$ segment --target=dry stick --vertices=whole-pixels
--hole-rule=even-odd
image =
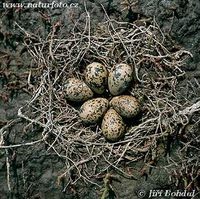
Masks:
[[[53,42],[54,35],[56,30],[56,26],[54,25],[53,24],[53,29],[51,35],[50,33],[50,38],[49,51],[50,56],[52,59],[53,62],[55,60],[54,57],[52,50]]]
[[[77,170],[79,174],[79,178],[74,182],[71,184],[75,184],[77,180],[81,178],[81,177],[85,180],[99,187],[100,187],[98,184],[89,180],[88,177],[84,176],[82,176],[80,169],[77,167],[80,165],[82,165],[86,163],[91,161],[93,158],[98,156],[99,154],[96,155],[91,157],[90,157],[86,159],[80,161],[76,163],[70,158],[68,157],[66,157],[73,165],[68,168],[67,171],[62,174],[63,175],[65,175],[75,168],[77,169],[75,170]]]
[[[53,144],[50,144],[47,150],[48,151],[52,148],[57,141],[59,139],[62,132],[62,127],[59,131],[59,132],[56,136],[56,137],[52,143]]]
[[[28,117],[21,113],[23,112],[21,110],[24,108],[22,107],[20,108],[19,108],[18,112],[18,116],[26,120],[32,122],[30,123],[35,123],[40,125],[41,126],[45,128],[48,128],[48,126],[42,123],[37,120],[28,118]]]
[[[8,189],[11,193],[10,175],[10,169],[9,156],[8,149],[4,148],[5,149],[6,157],[6,164],[7,178],[7,183]],[[4,144],[3,131],[1,128],[2,133],[1,131],[1,137],[0,150],[2,148],[2,144]]]
[[[126,151],[127,153],[128,148],[131,143],[130,141],[127,145],[126,143],[126,146],[124,150],[121,154],[119,158],[115,164],[116,167],[125,155]]]
[[[0,129],[0,132],[1,136],[5,134],[5,130],[12,125],[17,122],[21,120],[18,118],[13,120],[12,120],[7,123],[9,124],[7,124]],[[3,141],[2,140],[2,142],[3,142]]]
[[[108,170],[109,167],[112,167],[121,173],[123,176],[124,177],[128,179],[132,179],[137,180],[137,179],[134,175],[130,175],[127,173],[123,171],[113,164],[108,160],[107,159],[104,155],[102,155],[104,159],[109,165],[105,170]]]
[[[200,101],[197,102],[191,106],[190,107],[186,107],[184,110],[180,111],[179,110],[179,115],[191,115],[196,112],[200,111]]]
[[[41,139],[39,140],[27,143],[17,144],[6,146],[2,145],[4,146],[0,146],[0,149],[7,149],[19,147],[25,146],[29,146],[34,145],[43,141],[45,140],[43,139]]]
[[[124,43],[118,33],[116,32],[114,27],[105,9],[103,5],[101,4],[102,7],[106,16],[110,23],[113,30],[117,35],[117,36],[122,44],[124,49],[126,52],[128,56],[128,58],[132,59],[134,64],[134,69],[135,75],[138,81],[141,82],[143,81],[141,80],[140,79],[138,75],[138,69],[136,67],[135,58],[134,60],[133,56],[130,55]]]
[[[6,148],[5,152],[6,150],[6,157],[7,155],[6,160],[7,176],[7,183],[8,189],[11,193],[11,189],[10,178],[10,169],[9,156],[8,150]]]
[[[86,53],[89,49],[90,47],[90,42],[91,44],[90,39],[90,33],[91,35],[90,31],[91,32],[90,28],[91,30],[90,23],[90,15],[88,11],[87,12],[87,8],[85,2],[84,3],[85,10],[87,15],[86,20],[85,28],[82,34],[81,33],[81,38],[79,42],[82,42],[83,41],[83,37],[87,30],[88,28],[88,36],[86,38],[88,39],[88,43],[86,48],[83,48],[86,50],[80,49],[82,50],[78,50],[80,51],[79,54],[78,54],[76,59],[79,60],[79,59],[81,60],[77,63],[81,63],[80,62],[83,58]]]
[[[26,36],[30,38],[32,34],[29,33],[23,28],[15,21],[14,24],[18,26],[22,32],[24,32]],[[35,36],[35,35],[34,34],[34,36]]]

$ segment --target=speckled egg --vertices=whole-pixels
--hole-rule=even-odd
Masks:
[[[110,106],[114,108],[122,117],[131,118],[136,116],[140,111],[140,104],[138,100],[134,97],[129,95],[120,95],[122,96],[117,96],[113,98],[110,102]]]
[[[114,109],[110,108],[105,115],[102,122],[101,129],[103,134],[106,139],[107,140],[113,142],[118,141],[124,136],[125,132],[125,125],[122,118]]]
[[[129,87],[131,82],[133,78],[133,71],[132,67],[126,64],[119,64],[115,66],[111,69],[111,70],[108,77],[108,86],[109,90],[112,95],[118,95],[122,93],[127,90],[128,86]]]
[[[87,100],[93,97],[93,91],[82,81],[76,78],[69,78],[66,82],[64,86],[65,89],[64,89],[66,96],[67,99],[74,102],[82,102]]]
[[[94,124],[98,122],[103,117],[107,110],[109,106],[109,101],[107,99],[103,98],[97,98],[86,101],[82,106],[81,106],[79,115],[81,119],[84,123],[90,124]]]
[[[108,72],[105,66],[100,63],[96,62],[93,62],[86,67],[85,72],[85,81],[87,84],[95,93],[100,94],[104,93],[105,89],[106,89],[107,83]]]

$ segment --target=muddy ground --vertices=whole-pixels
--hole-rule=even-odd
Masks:
[[[25,121],[21,119],[16,120],[18,109],[26,103],[26,100],[30,99],[31,93],[28,93],[26,89],[27,76],[30,67],[33,67],[32,60],[22,45],[24,36],[16,24],[31,32],[36,32],[44,38],[48,35],[51,26],[61,19],[64,22],[63,27],[68,31],[73,25],[73,21],[81,17],[84,10],[84,5],[82,1],[76,1],[79,5],[72,10],[68,8],[48,9],[44,8],[32,9],[26,9],[14,8],[10,9],[0,7],[0,109],[0,125],[3,135],[3,141],[1,138],[1,144],[6,145],[12,145],[24,142],[30,142],[37,139],[38,133],[38,129],[32,129],[32,137],[25,128]],[[51,151],[46,152],[46,147],[44,143],[40,143],[32,146],[26,146],[9,149],[0,149],[0,198],[36,199],[79,198],[87,199],[100,198],[100,188],[90,184],[86,185],[82,184],[72,186],[63,191],[64,185],[58,185],[57,178],[63,172],[64,162],[60,159]],[[179,90],[186,96],[184,85],[189,81],[193,82],[194,77],[200,83],[200,2],[196,0],[177,0],[173,1],[167,0],[144,0],[132,1],[132,5],[122,5],[119,0],[114,1],[110,0],[86,0],[88,10],[91,14],[91,22],[95,24],[103,19],[103,13],[100,2],[104,5],[110,17],[119,20],[132,22],[139,18],[145,18],[154,17],[167,37],[173,40],[177,46],[181,46],[190,51],[194,56],[187,61],[186,72],[186,78],[182,81]],[[116,192],[116,196],[121,199],[133,199],[140,198],[137,194],[140,189],[147,192],[151,189],[172,189],[174,186],[173,182],[170,182],[168,173],[161,169],[154,169],[147,175],[141,176],[140,172],[144,165],[142,161],[132,165],[138,178],[135,180],[120,177],[120,182],[113,182],[113,188]],[[196,102],[200,97],[200,86],[194,82],[194,95],[189,97]],[[7,173],[7,161],[10,165],[10,183],[8,183]],[[165,157],[161,157],[158,165],[165,165]],[[175,151],[178,143],[176,139],[172,145]],[[156,197],[153,198],[171,198],[169,197]],[[148,199],[148,195],[142,197]],[[103,184],[103,180],[99,182]],[[124,0],[123,2],[129,2]]]

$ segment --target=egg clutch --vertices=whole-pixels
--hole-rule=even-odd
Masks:
[[[134,97],[130,95],[126,95],[122,94],[129,88],[133,79],[133,71],[132,67],[126,64],[119,64],[113,67],[109,73],[106,68],[103,64],[97,62],[93,62],[87,66],[84,73],[85,81],[80,80],[76,78],[69,78],[65,85],[65,90],[64,90],[67,100],[74,102],[84,102],[80,108],[79,115],[83,123],[88,124],[94,124],[98,123],[102,121],[101,126],[102,133],[106,140],[113,142],[118,141],[125,136],[126,129],[126,125],[124,121],[129,118],[134,118],[140,111],[140,104],[138,100]],[[99,97],[93,98],[95,93],[99,95],[103,94],[108,90],[112,96],[112,98],[110,101],[103,97]]]

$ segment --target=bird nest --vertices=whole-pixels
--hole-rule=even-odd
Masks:
[[[28,121],[30,126],[34,125],[40,127],[40,139],[32,143],[44,142],[47,146],[47,151],[51,151],[64,160],[66,165],[58,180],[66,178],[67,182],[66,186],[73,184],[80,180],[91,183],[96,184],[95,178],[104,173],[114,170],[129,178],[136,178],[124,168],[122,162],[130,163],[141,159],[145,162],[154,165],[160,153],[160,142],[167,146],[168,136],[177,136],[177,130],[184,126],[188,123],[190,115],[199,110],[199,104],[193,109],[192,103],[178,93],[177,88],[178,83],[184,78],[185,74],[183,68],[185,61],[191,54],[183,49],[175,47],[172,41],[168,40],[154,20],[147,21],[141,20],[134,23],[119,22],[111,19],[106,15],[106,20],[92,27],[89,14],[86,10],[84,26],[82,21],[77,21],[74,26],[71,32],[67,33],[62,30],[61,24],[57,23],[53,27],[47,38],[43,39],[37,35],[28,32],[18,25],[25,35],[24,45],[26,46],[33,60],[33,64],[28,79],[29,90],[32,94],[32,97],[28,103],[18,111],[18,115]],[[130,95],[140,99],[142,103],[142,110],[140,115],[134,120],[130,120],[125,137],[124,139],[114,143],[107,142],[102,135],[99,124],[95,125],[85,126],[80,119],[78,115],[79,111],[79,105],[70,103],[66,100],[64,92],[64,85],[66,80],[71,77],[76,77],[83,80],[83,71],[86,65],[95,61],[102,63],[107,67],[108,71],[115,65],[121,63],[126,63],[133,66],[134,70],[134,82],[128,91]]]

